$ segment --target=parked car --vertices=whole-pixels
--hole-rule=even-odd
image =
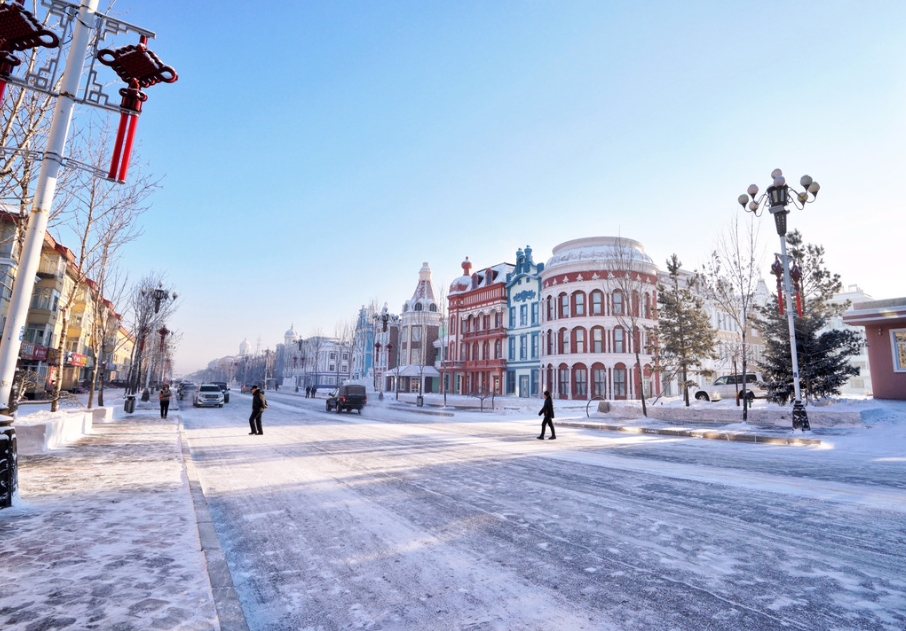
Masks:
[[[360,414],[362,409],[367,402],[366,390],[365,386],[361,385],[349,384],[351,385],[343,385],[331,392],[326,401],[326,410],[331,411],[335,409],[337,413],[345,410],[349,411],[355,409]]]
[[[224,403],[224,395],[219,385],[213,384],[202,384],[198,389],[195,395],[194,402],[194,407],[223,407]]]
[[[717,378],[711,385],[695,389],[694,398],[701,401],[718,401],[724,398],[734,399],[742,394],[743,384],[742,375],[728,375]],[[765,398],[768,394],[766,385],[760,373],[747,373],[745,381],[746,391],[746,399]]]
[[[230,390],[226,382],[211,382],[220,387],[224,395],[224,403],[229,403],[230,397],[229,390]]]

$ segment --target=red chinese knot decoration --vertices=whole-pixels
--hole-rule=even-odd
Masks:
[[[42,24],[28,11],[20,6],[24,0],[19,0],[18,4],[11,3],[0,5],[0,101],[2,101],[7,85],[7,79],[15,67],[22,63],[12,52],[20,51],[41,46],[48,48],[55,48],[59,46],[59,39],[57,35],[50,31],[43,28]]]
[[[139,44],[113,49],[101,49],[97,55],[98,61],[114,70],[121,79],[127,83],[127,87],[120,89],[122,111],[109,172],[108,179],[124,182],[125,181],[133,144],[137,121],[142,109],[142,105],[149,97],[140,90],[160,83],[174,83],[179,77],[172,67],[163,64],[153,52],[147,49],[147,36],[141,36]]]

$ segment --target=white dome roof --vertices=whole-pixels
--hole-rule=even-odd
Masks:
[[[644,251],[642,244],[631,239],[620,237],[586,237],[565,242],[553,248],[553,256],[547,261],[544,271],[545,275],[555,268],[585,261],[594,262],[614,261],[627,256],[636,264],[656,267],[653,261]]]

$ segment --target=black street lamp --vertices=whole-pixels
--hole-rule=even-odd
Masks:
[[[781,244],[781,252],[779,256],[783,267],[783,280],[786,293],[788,326],[789,330],[794,390],[795,399],[792,415],[792,428],[804,431],[810,430],[810,426],[805,408],[802,402],[792,299],[790,267],[786,244],[788,205],[791,201],[800,210],[804,209],[805,203],[814,203],[821,186],[809,176],[805,174],[800,180],[800,184],[805,190],[799,192],[788,185],[780,169],[775,169],[771,175],[773,182],[762,196],[758,197],[759,188],[754,183],[748,187],[747,194],[739,195],[738,202],[746,212],[751,212],[757,217],[769,203],[769,211],[774,217],[775,225]],[[791,190],[795,196],[791,199],[789,194]]]

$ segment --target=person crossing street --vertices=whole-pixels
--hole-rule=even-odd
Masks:
[[[251,430],[248,434],[252,435],[262,435],[262,417],[264,409],[268,407],[264,393],[259,387],[253,386],[251,390],[253,395],[252,404],[252,412],[249,421]]]

